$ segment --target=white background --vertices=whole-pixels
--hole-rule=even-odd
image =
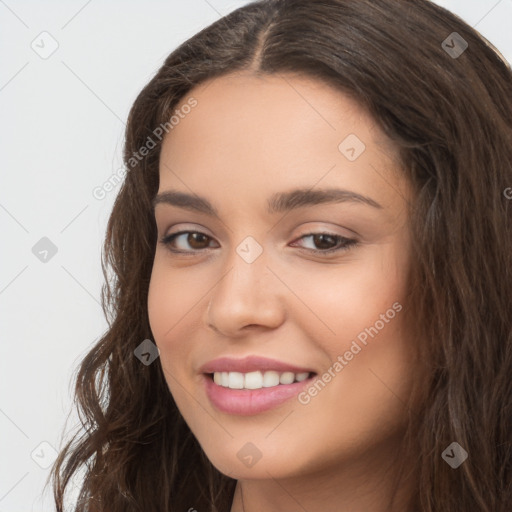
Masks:
[[[118,187],[102,200],[94,199],[92,192],[120,168],[124,123],[136,95],[158,69],[167,55],[181,42],[245,2],[222,0],[115,1],[85,0],[35,2],[31,1],[0,0],[0,130],[2,185],[0,192],[0,220],[2,231],[2,263],[0,269],[1,338],[2,342],[0,402],[0,512],[53,511],[49,492],[41,493],[49,471],[37,465],[52,462],[52,447],[59,450],[62,431],[71,406],[72,375],[80,360],[107,328],[100,305],[102,278],[100,257],[107,219]],[[508,60],[512,62],[512,0],[438,0],[439,4],[453,11],[488,38]],[[47,60],[40,57],[30,46],[46,30],[58,43],[58,49]],[[32,253],[32,248],[42,237],[48,237],[59,251],[44,264]],[[51,40],[46,39],[45,48],[51,48]],[[76,418],[73,414],[68,425],[72,426]]]

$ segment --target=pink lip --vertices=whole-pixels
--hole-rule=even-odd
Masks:
[[[238,359],[227,357],[218,358],[207,363],[200,368],[200,373],[229,372],[235,372],[246,373],[259,370],[266,371],[276,371],[281,373],[287,371],[297,373],[314,372],[314,370],[307,368],[303,368],[276,360],[258,356],[248,356],[242,359]]]
[[[316,376],[316,374],[303,381],[290,384],[254,390],[238,389],[225,388],[214,383],[213,379],[208,375],[204,374],[203,377],[205,384],[207,396],[213,405],[219,410],[229,414],[246,416],[253,415],[269,410],[285,402],[295,396],[313,381]]]

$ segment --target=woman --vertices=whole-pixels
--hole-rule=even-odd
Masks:
[[[509,310],[511,302],[512,75],[510,67],[481,35],[448,11],[425,0],[410,2],[391,0],[266,0],[246,5],[209,26],[176,49],[136,99],[128,118],[124,159],[128,171],[108,224],[104,258],[105,277],[104,300],[110,328],[81,364],[75,391],[86,429],[62,450],[53,470],[56,508],[63,511],[63,495],[72,475],[86,470],[76,511],[281,511],[504,512],[511,509],[512,334]]]

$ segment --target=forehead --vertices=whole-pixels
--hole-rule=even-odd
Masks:
[[[397,200],[393,196],[402,187],[396,151],[378,127],[372,117],[355,101],[329,85],[315,79],[288,74],[256,76],[242,73],[236,73],[208,81],[191,90],[176,107],[180,119],[167,134],[163,142],[160,161],[160,191],[169,188],[213,194],[221,188],[232,195],[231,200],[236,201],[235,196],[258,193],[268,196],[277,189],[342,186],[362,193],[378,195],[384,203]],[[191,97],[197,102],[193,108],[183,109]]]

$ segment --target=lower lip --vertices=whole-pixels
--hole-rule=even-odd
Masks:
[[[300,382],[253,390],[239,389],[231,389],[217,385],[209,375],[203,374],[205,382],[207,396],[213,405],[219,410],[228,414],[241,415],[254,415],[274,408],[289,400],[300,393],[301,390],[312,382],[316,376],[314,373],[312,377]]]

